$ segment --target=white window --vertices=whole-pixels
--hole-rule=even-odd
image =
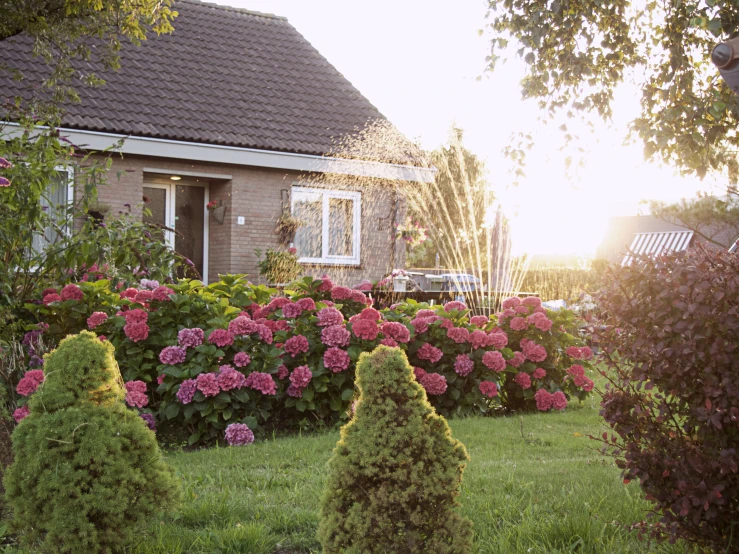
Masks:
[[[56,243],[61,237],[62,233],[67,234],[71,233],[71,221],[69,221],[69,208],[73,203],[74,198],[73,189],[73,171],[71,167],[57,166],[55,175],[40,198],[41,207],[49,216],[51,221],[43,231],[34,235],[32,246],[34,252],[40,254],[50,245]]]
[[[291,207],[292,215],[303,223],[297,230],[294,243],[298,253],[300,262],[342,265],[358,265],[360,261],[360,237],[361,193],[353,191],[343,191],[293,186],[291,194]]]

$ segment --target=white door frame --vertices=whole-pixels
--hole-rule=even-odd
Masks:
[[[203,283],[208,284],[209,246],[209,212],[206,207],[209,201],[209,187],[208,183],[175,182],[171,183],[160,183],[144,181],[143,187],[165,189],[165,225],[172,229],[176,229],[175,207],[176,205],[176,188],[178,185],[187,186],[195,186],[204,188],[204,199],[203,210],[204,214],[203,253],[203,268],[202,277]],[[164,231],[165,239],[170,247],[174,250],[175,246],[175,234],[171,231]]]

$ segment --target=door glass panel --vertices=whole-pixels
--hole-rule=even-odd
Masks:
[[[163,188],[143,187],[143,195],[148,199],[145,203],[145,207],[150,213],[145,212],[142,219],[144,223],[154,225],[160,228],[167,226],[167,189]],[[161,241],[165,240],[164,235],[164,231],[161,230],[157,233]]]
[[[49,223],[45,228],[43,233],[38,233],[34,234],[32,241],[33,250],[37,253],[42,253],[48,245],[56,243],[61,238],[60,231],[66,231],[66,222],[68,207],[68,182],[69,176],[66,171],[57,171],[54,175],[39,201],[42,208],[49,218]]]
[[[300,257],[313,258],[322,258],[322,209],[323,195],[319,193],[302,191],[293,191],[292,215],[304,223],[296,231],[294,245]]]
[[[329,198],[329,256],[352,256],[353,252],[353,236],[354,232],[353,223],[353,218],[354,200],[345,198]]]
[[[205,189],[197,186],[184,186],[180,185],[176,187],[175,202],[175,250],[184,257],[192,261],[199,274],[203,276],[204,248],[204,223]]]

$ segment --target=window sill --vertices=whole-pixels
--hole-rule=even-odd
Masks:
[[[309,261],[303,262],[299,261],[300,265],[304,267],[337,267],[353,269],[363,269],[362,263],[350,262],[319,262]]]

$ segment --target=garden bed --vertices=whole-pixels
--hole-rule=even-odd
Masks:
[[[461,499],[463,513],[474,522],[477,552],[495,554],[571,552],[588,553],[684,553],[684,545],[648,545],[614,521],[630,524],[640,520],[648,507],[637,484],[623,485],[618,468],[596,451],[597,444],[586,437],[602,431],[596,399],[589,399],[582,405],[572,404],[565,413],[523,415],[524,441],[519,417],[452,419],[453,435],[465,443],[472,459],[465,472]],[[151,536],[132,551],[140,553],[241,552],[260,554],[321,552],[315,534],[318,518],[318,506],[325,477],[325,464],[339,435],[335,431],[326,434],[261,441],[247,447],[210,449],[193,452],[170,452],[167,457],[184,480],[185,502],[179,513],[151,524]]]

